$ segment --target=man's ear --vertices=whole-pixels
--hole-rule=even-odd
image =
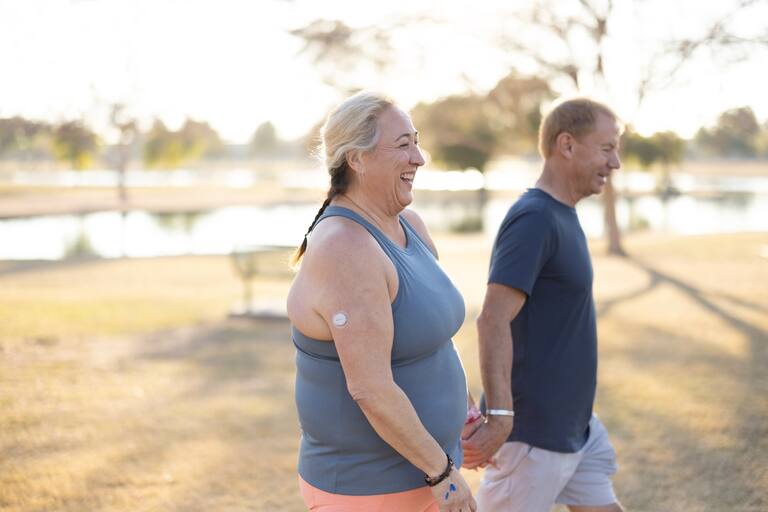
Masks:
[[[557,137],[555,143],[555,151],[562,156],[568,159],[572,158],[573,154],[573,150],[575,142],[575,138],[568,132],[561,132]]]

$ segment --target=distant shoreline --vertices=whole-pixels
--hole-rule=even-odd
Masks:
[[[0,182],[0,219],[8,219],[50,215],[84,214],[103,211],[124,211],[139,210],[157,213],[171,213],[208,210],[230,206],[269,205],[322,202],[325,191],[308,182],[306,188],[288,188],[281,186],[277,178],[281,172],[299,169],[307,170],[319,163],[306,160],[268,162],[215,162],[207,169],[214,172],[238,169],[252,170],[263,169],[271,178],[245,188],[198,184],[182,187],[163,186],[151,187],[132,187],[128,189],[128,202],[120,204],[116,188],[112,186],[92,186],[84,187],[62,186],[18,185]],[[706,161],[690,161],[672,171],[672,177],[685,174],[706,179],[722,177],[737,179],[768,178],[768,160],[710,160]],[[537,160],[507,157],[495,160],[489,167],[489,171],[511,169],[534,175],[538,164]],[[475,190],[447,191],[419,189],[417,185],[417,206],[420,199],[428,201],[440,200],[448,194],[452,200],[475,200]],[[489,190],[489,196],[514,199],[525,187],[516,183],[521,190]],[[0,175],[12,173],[12,162],[0,162]],[[662,170],[654,169],[647,173],[658,177]],[[56,172],[56,169],[37,168],[41,172]],[[25,172],[38,172],[28,167]],[[189,169],[204,170],[196,166]],[[714,192],[701,192],[709,196]],[[619,188],[623,196],[627,193]]]

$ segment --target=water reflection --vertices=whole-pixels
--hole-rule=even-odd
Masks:
[[[91,256],[97,256],[98,254],[94,248],[86,231],[81,226],[81,230],[76,237],[67,243],[64,249],[64,259],[69,258]]]
[[[196,254],[228,254],[240,246],[294,246],[298,244],[317,210],[318,204],[288,204],[277,206],[244,206],[178,213],[152,213],[144,211],[118,212],[99,212],[82,215],[66,215],[0,220],[0,259],[61,259],[69,257],[91,255],[109,258]],[[617,206],[617,220],[624,231],[645,229],[682,235],[747,231],[768,232],[768,193],[737,192],[720,194],[667,196],[643,195],[619,199]],[[418,199],[415,206],[432,230],[465,232],[474,230],[481,224],[489,238],[494,235],[513,199],[492,199],[487,203],[481,223],[478,214],[477,203],[471,195],[445,192],[437,200]],[[603,235],[602,202],[597,196],[581,201],[577,208],[585,233],[592,238]]]

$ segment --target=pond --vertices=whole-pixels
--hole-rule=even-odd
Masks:
[[[58,215],[0,220],[0,260],[57,260],[75,256],[90,255],[107,258],[182,255],[228,254],[235,249],[252,246],[295,246],[300,242],[319,205],[315,204],[288,204],[276,206],[237,206],[182,213],[152,213],[144,211],[119,212],[109,211],[75,215]],[[644,229],[682,235],[751,231],[768,232],[768,192],[732,192],[704,195],[680,195],[664,199],[651,194],[619,199],[617,206],[617,215],[620,226],[624,231]],[[465,198],[453,200],[451,192],[446,192],[444,201],[417,201],[415,206],[433,231],[462,230],[477,224],[476,203]],[[599,198],[592,197],[581,202],[577,207],[583,228],[589,237],[600,237],[603,231],[602,204]],[[488,237],[493,237],[512,200],[492,199],[486,206],[483,218],[484,231]]]

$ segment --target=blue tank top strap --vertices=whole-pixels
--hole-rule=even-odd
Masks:
[[[411,225],[405,217],[401,215],[400,217],[401,223],[406,231],[408,236],[408,239],[417,241],[422,248],[429,254],[434,256],[429,246],[419,234],[415,228]]]
[[[371,234],[390,257],[390,259],[399,260],[401,252],[411,252],[415,251],[425,253],[434,258],[432,251],[416,230],[407,220],[404,216],[400,215],[399,218],[400,224],[405,231],[407,243],[405,249],[396,244],[377,227],[356,212],[344,207],[336,206],[328,206],[321,217],[317,221],[318,223],[325,218],[335,216],[341,216],[354,221],[362,225]]]

